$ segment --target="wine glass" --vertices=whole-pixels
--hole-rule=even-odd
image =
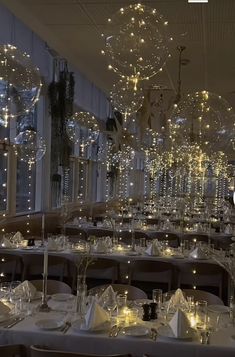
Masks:
[[[105,296],[104,295],[103,304],[104,308],[106,308],[109,312],[110,318],[110,320],[112,316],[112,312],[116,309],[117,305],[117,303],[116,294],[109,294]]]

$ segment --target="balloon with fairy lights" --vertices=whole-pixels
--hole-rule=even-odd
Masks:
[[[108,57],[109,64],[109,68],[118,74],[127,78],[131,79],[136,83],[140,80],[147,79],[153,76],[161,70],[166,61],[169,56],[169,45],[172,40],[171,36],[168,36],[166,31],[168,22],[163,19],[162,15],[158,13],[156,9],[140,4],[134,4],[122,8],[117,12],[108,21],[109,26],[106,37],[106,49],[101,52]]]
[[[15,138],[14,141],[14,145],[13,145],[15,153],[19,159],[19,160],[27,163],[30,165],[34,164],[38,161],[42,159],[45,154],[46,150],[46,146],[45,142],[38,132],[32,128],[28,128],[30,129],[20,132]]]
[[[235,133],[235,116],[231,107],[228,102],[218,95],[207,91],[202,91],[191,94],[189,94],[178,103],[174,105],[169,121],[170,131],[173,142],[177,145],[194,143],[198,145],[206,152],[223,151],[233,149]]]
[[[42,84],[40,77],[39,69],[35,67],[31,61],[30,56],[22,52],[14,46],[10,45],[0,45],[0,124],[3,120],[5,126],[7,126],[8,120],[24,114],[30,111],[35,104],[39,97]]]
[[[135,90],[133,86],[133,81],[132,81],[125,79],[120,79],[118,82],[113,85],[111,92],[111,100],[113,104],[115,110],[117,110],[123,114],[125,118],[133,113],[137,112],[137,111],[141,106],[143,102],[144,96],[143,89],[139,86],[137,86]]]
[[[80,111],[82,112],[76,112],[72,117],[67,120],[66,125],[66,129],[69,139],[76,144],[78,144],[83,148],[93,143],[98,139],[99,133],[99,128],[98,123],[96,119],[93,115],[88,112],[84,112]]]

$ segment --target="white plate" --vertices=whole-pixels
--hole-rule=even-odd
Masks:
[[[135,325],[126,327],[125,326],[124,333],[126,336],[139,337],[148,335],[149,331],[149,329],[144,326],[138,325]]]
[[[193,337],[193,330],[191,329],[189,330],[189,334],[184,336],[184,337],[179,338],[174,335],[172,329],[171,330],[170,326],[166,325],[167,326],[160,326],[157,331],[158,331],[158,333],[161,338],[161,339],[172,340],[172,339],[178,341],[192,341]]]
[[[229,308],[228,306],[220,305],[209,305],[208,307],[208,311],[218,313],[225,313],[229,312]]]
[[[89,328],[89,330],[82,324],[81,320],[78,320],[74,322],[72,326],[74,330],[78,332],[89,333],[101,333],[106,331],[110,329],[110,323],[109,321],[103,324],[96,328],[91,330]]]
[[[52,300],[57,301],[65,301],[73,299],[75,296],[71,294],[65,293],[56,293],[58,294],[53,294],[51,297]]]
[[[46,330],[55,330],[61,328],[65,323],[64,321],[55,319],[43,319],[41,320],[37,320],[35,323],[35,324],[39,329]]]

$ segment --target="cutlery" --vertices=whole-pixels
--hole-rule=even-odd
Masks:
[[[156,341],[158,334],[157,330],[155,328],[151,328],[151,334],[150,338],[154,341]]]
[[[68,331],[71,326],[71,322],[67,321],[65,324],[64,329],[63,327],[62,333],[64,334]]]
[[[121,331],[121,327],[117,327],[114,332],[112,337],[117,337],[120,331]]]
[[[4,328],[8,329],[12,327],[23,320],[24,320],[24,317],[19,317],[17,318],[16,318],[10,323],[9,324],[4,326]]]
[[[113,325],[115,326],[112,326],[109,332],[109,337],[113,337],[113,335],[116,329],[117,329],[117,325]]]

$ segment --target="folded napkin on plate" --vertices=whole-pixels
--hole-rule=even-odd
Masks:
[[[110,284],[103,292],[99,298],[98,301],[99,304],[102,305],[104,304],[106,299],[109,298],[113,300],[117,299],[116,298],[117,293],[114,291],[112,286]]]
[[[13,239],[18,241],[19,242],[23,240],[24,240],[24,238],[21,232],[19,231],[18,231],[14,234]]]
[[[47,249],[50,250],[58,250],[60,247],[58,243],[59,242],[56,242],[54,238],[48,238]]]
[[[190,323],[186,315],[181,309],[177,309],[177,310],[173,317],[169,323],[169,327],[170,326],[173,333],[176,338],[181,338],[190,337],[191,329]]]
[[[159,243],[157,239],[155,239],[155,241],[154,239],[152,243],[145,251],[145,253],[149,254],[147,255],[155,256],[159,256],[161,253]]]
[[[37,290],[31,282],[27,280],[25,280],[25,281],[18,285],[13,291],[14,295],[16,295],[25,298],[34,298],[37,292]]]
[[[205,253],[204,252],[201,247],[197,247],[189,254],[189,258],[190,257],[194,259],[207,259],[207,257]]]
[[[0,316],[8,314],[10,312],[10,308],[6,305],[0,301]]]
[[[227,224],[225,229],[224,232],[226,234],[232,234],[233,230],[230,224]]]
[[[108,249],[106,241],[102,239],[98,239],[96,244],[94,246],[94,251],[98,253],[103,253],[107,252],[107,247]]]
[[[8,238],[4,237],[3,237],[1,241],[1,247],[8,248],[14,248],[15,246]]]
[[[95,299],[93,299],[87,312],[85,316],[85,324],[83,325],[83,329],[88,330],[95,330],[101,328],[107,323],[109,322],[110,318],[109,319],[109,314],[97,303]]]
[[[187,310],[189,307],[187,300],[185,298],[181,289],[177,289],[173,295],[171,297],[168,304],[168,310],[176,309],[181,308],[183,310]]]

